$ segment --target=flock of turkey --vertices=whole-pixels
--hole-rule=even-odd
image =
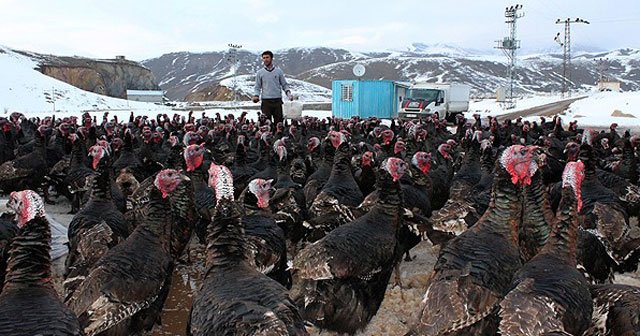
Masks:
[[[440,249],[434,268],[422,270],[429,275],[421,304],[410,308],[418,313],[406,335],[640,335],[640,287],[612,284],[617,273],[635,271],[640,257],[638,226],[629,218],[640,216],[639,173],[640,137],[617,133],[615,123],[607,133],[578,129],[574,122],[564,129],[559,118],[534,122],[458,117],[454,132],[439,120],[392,121],[303,117],[272,126],[262,115],[255,121],[242,116],[158,116],[154,119],[132,115],[127,122],[104,115],[102,123],[86,114],[81,117],[29,119],[16,112],[0,121],[0,190],[9,195],[8,207],[14,211],[0,216],[0,335],[138,335],[154,328],[160,317],[177,264],[191,263],[187,249],[202,243],[206,254],[202,284],[195,294],[185,335],[307,335],[312,327],[351,335],[364,329],[378,311],[390,284],[402,287],[398,269],[400,262],[412,262],[411,249],[426,238]],[[69,199],[74,216],[69,225],[62,294],[53,287],[50,250],[51,229],[43,208],[54,193]]]

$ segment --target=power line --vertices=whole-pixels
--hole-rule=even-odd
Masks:
[[[499,44],[495,47],[498,49],[502,49],[509,60],[509,63],[507,71],[507,76],[509,84],[508,100],[508,104],[510,107],[514,107],[513,94],[513,80],[515,72],[516,58],[516,50],[520,48],[520,40],[516,40],[516,23],[518,19],[524,16],[524,13],[519,13],[523,6],[519,4],[505,8],[505,23],[507,23],[510,34],[508,37],[504,37],[502,40],[496,41]]]
[[[572,19],[568,18],[564,20],[557,19],[555,24],[564,24],[565,27],[564,32],[564,42],[560,42],[560,32],[555,36],[554,40],[558,43],[563,47],[563,72],[562,93],[563,98],[567,92],[570,97],[570,90],[568,90],[568,86],[571,81],[571,52],[570,25],[573,23],[581,23],[590,24],[590,22],[580,18]]]

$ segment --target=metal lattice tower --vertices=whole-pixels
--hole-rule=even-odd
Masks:
[[[513,107],[513,81],[515,72],[516,60],[516,50],[520,48],[520,40],[516,40],[516,23],[518,19],[524,16],[524,13],[519,13],[523,6],[519,4],[505,8],[505,23],[507,23],[510,34],[502,40],[496,42],[499,44],[495,47],[503,50],[509,61],[507,72],[507,76],[509,84],[508,97],[509,106]]]
[[[554,39],[557,42],[563,47],[563,74],[562,93],[563,98],[566,92],[570,98],[569,84],[571,83],[571,52],[570,25],[573,23],[582,23],[589,24],[589,22],[583,19],[579,18],[573,19],[568,18],[564,20],[557,19],[556,24],[565,24],[564,35],[564,42],[560,42],[560,33],[558,33]]]
[[[238,50],[242,48],[242,45],[230,43],[228,44],[229,50],[227,59],[230,64],[232,76],[232,82],[233,100],[234,106],[237,102],[237,78],[236,76],[239,65]]]

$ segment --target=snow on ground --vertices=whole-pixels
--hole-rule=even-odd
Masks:
[[[579,127],[607,127],[612,123],[618,123],[620,128],[629,128],[640,131],[640,92],[618,92],[608,91],[606,92],[596,92],[588,93],[586,97],[571,104],[565,112],[561,114],[562,122],[566,125],[573,120],[577,120]],[[521,98],[516,100],[516,108],[506,109],[502,103],[498,103],[493,99],[488,99],[470,102],[469,112],[465,113],[466,117],[471,118],[473,114],[478,113],[483,117],[500,115],[524,110],[534,107],[564,100],[560,95],[538,95]],[[538,120],[538,116],[533,115],[523,119],[528,120]]]
[[[534,107],[560,101],[563,99],[560,94],[547,94],[541,93],[537,95],[530,95],[523,97],[515,98],[515,108],[509,108],[503,103],[498,102],[494,99],[487,99],[472,101],[470,100],[469,109],[465,116],[469,118],[474,114],[479,114],[483,117],[490,116],[495,116],[525,110]]]
[[[574,102],[569,108],[563,118],[563,122],[568,122],[574,120],[578,120],[578,125],[589,126],[607,127],[612,123],[617,123],[620,128],[635,128],[640,127],[640,92],[627,92],[623,93],[617,92],[598,92],[585,99]]]

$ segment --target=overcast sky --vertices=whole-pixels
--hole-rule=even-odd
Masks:
[[[202,52],[225,50],[228,43],[236,43],[251,51],[297,47],[327,46],[359,51],[403,50],[415,41],[428,44],[441,43],[482,50],[491,49],[497,40],[507,35],[507,26],[504,21],[505,6],[522,3],[524,16],[518,20],[518,36],[524,50],[561,48],[552,40],[556,33],[563,30],[563,26],[555,24],[557,18],[578,17],[588,19],[592,24],[573,24],[571,32],[572,45],[592,46],[607,50],[627,47],[640,48],[640,7],[637,0],[612,1],[578,0],[533,0],[520,2],[497,0],[421,0],[368,1],[332,0],[312,1],[290,0],[185,0],[181,1],[61,0],[56,1],[0,0],[0,44],[14,49],[61,55],[76,55],[99,58],[112,58],[116,55],[126,55],[128,59],[141,60],[158,57],[166,53],[180,51]]]

